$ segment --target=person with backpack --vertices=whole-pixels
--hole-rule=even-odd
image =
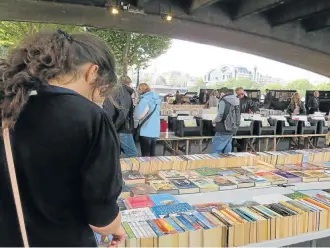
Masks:
[[[130,86],[132,82],[128,76],[122,76],[119,81],[120,81],[121,85],[119,89],[114,98],[117,106],[108,98],[104,101],[103,108],[112,120],[114,124],[118,134],[120,142],[120,146],[121,150],[125,157],[138,157],[137,149],[133,137],[134,124],[134,120],[133,116],[134,108],[132,97],[134,90]]]
[[[239,127],[240,123],[240,102],[238,98],[228,88],[224,87],[225,88],[220,89],[221,98],[218,107],[218,112],[216,117],[213,122],[215,129],[216,133],[212,141],[212,153],[227,153],[231,152],[232,148],[232,138],[235,133]]]

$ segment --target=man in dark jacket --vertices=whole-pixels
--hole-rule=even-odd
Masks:
[[[246,96],[243,88],[240,87],[235,90],[236,94],[240,101],[240,109],[241,113],[257,113],[260,111],[258,107],[257,106],[256,102]]]
[[[216,117],[213,122],[215,129],[216,133],[212,141],[212,153],[228,153],[232,151],[232,137],[236,132],[239,126],[240,119],[239,104],[239,99],[227,88],[225,87],[220,90],[220,101],[218,107],[218,112]]]
[[[124,76],[120,78],[121,86],[116,94],[113,98],[115,100],[115,104],[109,99],[105,100],[103,107],[106,113],[110,116],[113,121],[120,139],[121,150],[123,154],[127,157],[136,157],[138,156],[132,133],[134,128],[134,120],[133,115],[134,111],[134,107],[132,99],[132,95],[134,91],[130,86],[131,80],[128,76]]]
[[[320,104],[319,97],[319,92],[317,91],[315,91],[314,94],[309,100],[307,104],[308,112],[308,114],[313,114],[318,111],[319,111],[319,102]]]

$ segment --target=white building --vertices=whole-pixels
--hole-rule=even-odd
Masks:
[[[224,82],[230,79],[232,79],[247,78],[252,80],[253,78],[252,72],[250,71],[245,67],[240,67],[229,65],[223,65],[219,67],[211,70],[205,75],[204,76],[204,81],[206,84]]]

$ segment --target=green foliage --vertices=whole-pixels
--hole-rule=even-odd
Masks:
[[[298,79],[294,81],[287,84],[286,89],[290,90],[294,90],[298,91],[301,96],[304,96],[306,92],[306,90],[311,90],[315,89],[315,86],[308,81],[309,80],[303,79]]]
[[[23,22],[0,21],[0,45],[7,47],[14,47],[18,45],[23,39],[29,35],[32,35],[42,30],[52,30],[61,29],[69,33],[78,32],[84,31],[82,27],[64,25],[52,24],[39,23]]]
[[[141,34],[133,33],[129,33],[111,30],[100,29],[94,28],[88,28],[87,31],[91,32],[105,40],[109,45],[116,59],[119,71],[122,71],[124,65],[125,57],[126,57],[128,66],[144,69],[149,66],[150,61],[156,58],[165,53],[170,47],[171,43],[171,39],[162,37],[145,35]],[[127,54],[125,50],[125,49],[127,49]],[[129,47],[126,46],[129,44]]]
[[[272,84],[268,84],[265,86],[261,87],[261,92],[264,93],[265,93],[266,89],[273,90],[282,90],[286,89],[286,85],[285,85],[278,83],[270,83]]]
[[[245,78],[241,78],[237,79],[229,79],[228,81],[221,83],[217,83],[215,88],[218,89],[223,88],[221,87],[226,87],[230,89],[235,89],[239,87],[243,87],[245,89],[258,89],[260,88],[260,84],[252,80]]]
[[[320,90],[329,91],[330,89],[330,83],[322,83],[316,86],[317,91],[318,90]]]
[[[7,57],[8,52],[8,48],[4,46],[0,46],[0,59],[3,59]]]
[[[201,77],[196,80],[196,84],[193,86],[188,87],[188,91],[191,92],[198,92],[200,88],[205,88],[205,83],[202,77]]]

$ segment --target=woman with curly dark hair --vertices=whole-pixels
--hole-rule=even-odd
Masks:
[[[113,57],[106,44],[94,36],[84,33],[69,35],[59,29],[55,32],[41,32],[28,39],[10,53],[7,59],[0,62],[0,92],[2,96],[1,107],[3,129],[10,128],[12,148],[17,179],[29,245],[34,246],[96,246],[93,231],[103,235],[113,234],[112,245],[116,246],[125,237],[120,225],[120,218],[116,201],[121,191],[122,181],[119,160],[119,143],[112,123],[100,107],[93,102],[102,102],[104,97],[112,90],[116,83],[115,66]],[[23,246],[6,160],[6,156],[2,153],[0,164],[0,246]]]

